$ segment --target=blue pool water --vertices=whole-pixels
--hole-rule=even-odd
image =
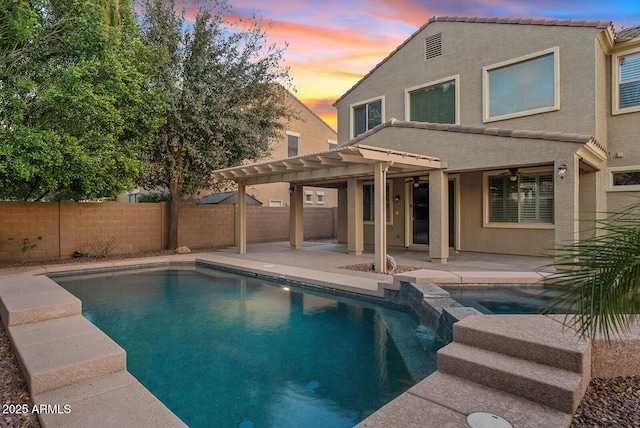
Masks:
[[[534,287],[501,287],[499,288],[475,289],[447,289],[453,299],[464,306],[472,307],[485,314],[542,314],[552,298],[557,292],[550,288]],[[554,313],[564,313],[569,312],[569,309],[559,307],[553,310]]]
[[[435,370],[435,346],[432,333],[417,325],[407,313],[365,302],[200,268],[172,270],[150,270],[54,278],[58,283],[82,300],[84,315],[126,350],[128,370],[181,419],[191,427],[351,427],[411,386]]]

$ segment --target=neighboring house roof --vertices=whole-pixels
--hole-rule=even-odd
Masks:
[[[296,101],[296,102],[310,113],[324,125],[334,133],[336,133],[336,131],[319,116],[314,112],[303,102],[296,97],[291,91],[287,90],[292,99]]]
[[[229,203],[231,199],[237,198],[237,191],[228,191],[224,192],[217,192],[207,196],[203,198],[198,201],[199,204],[224,204],[225,202]],[[252,196],[247,193],[246,197],[248,205],[262,205],[262,203]]]
[[[407,44],[429,25],[434,22],[451,22],[474,23],[508,24],[521,25],[558,26],[575,27],[589,27],[599,29],[605,29],[613,26],[611,21],[554,19],[516,18],[501,18],[495,17],[491,18],[473,17],[443,17],[435,16],[422,26],[379,63],[352,87],[339,98],[335,101],[334,106],[357,87],[368,77],[386,62],[390,58]]]
[[[636,27],[632,27],[624,29],[616,33],[616,41],[628,41],[640,36],[640,26],[634,26]]]

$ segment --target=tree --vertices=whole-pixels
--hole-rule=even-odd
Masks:
[[[113,196],[126,188],[144,167],[141,154],[147,138],[159,126],[161,118],[154,110],[159,106],[156,90],[147,85],[148,63],[128,0],[3,0],[0,30],[0,160],[0,198],[31,200],[66,197],[79,198]]]
[[[640,204],[635,204],[616,213],[611,213],[602,219],[594,220],[593,236],[569,245],[560,246],[556,252],[556,259],[553,265],[558,272],[548,278],[547,282],[560,289],[560,294],[552,301],[551,308],[573,309],[575,313],[574,321],[580,336],[593,338],[600,334],[608,340],[612,334],[618,334],[627,331],[636,319],[640,309]]]
[[[261,22],[254,17],[247,21],[232,23],[223,18],[231,9],[225,0],[208,2],[199,8],[193,24],[185,22],[185,13],[176,14],[176,1],[144,0],[142,4],[141,32],[145,44],[155,48],[160,69],[153,82],[166,93],[168,103],[164,114],[165,122],[146,151],[151,167],[139,182],[146,188],[165,187],[170,193],[170,221],[168,245],[171,250],[177,247],[177,231],[180,207],[192,200],[199,190],[214,188],[210,172],[218,169],[238,165],[245,159],[257,160],[268,152],[268,139],[282,130],[289,115],[284,103],[283,85],[289,85],[288,70],[281,67],[283,49],[268,43]]]

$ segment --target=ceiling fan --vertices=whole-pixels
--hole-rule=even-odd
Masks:
[[[519,168],[517,167],[513,167],[508,169],[509,172],[506,172],[498,175],[497,177],[501,177],[508,176],[510,181],[514,182],[518,181],[518,177],[520,176],[529,177],[533,177],[529,175],[521,172],[518,172]]]

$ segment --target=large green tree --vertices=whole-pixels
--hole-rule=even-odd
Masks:
[[[185,21],[184,11],[176,13],[176,0],[143,0],[141,4],[143,12],[140,21],[144,43],[155,48],[160,69],[154,80],[155,86],[164,90],[169,101],[164,114],[165,122],[146,152],[152,166],[140,181],[146,188],[165,187],[171,194],[170,209],[169,248],[177,248],[177,230],[180,207],[191,200],[199,190],[211,189],[213,185],[210,173],[217,169],[238,165],[244,160],[260,158],[268,152],[267,140],[281,131],[289,114],[284,103],[283,86],[289,85],[288,69],[281,67],[283,48],[267,43],[266,32],[258,18],[232,23],[226,17],[231,8],[225,0],[207,2],[198,9],[194,22]]]
[[[141,154],[146,141],[159,125],[161,118],[155,110],[162,108],[157,96],[158,91],[148,84],[146,77],[152,69],[146,66],[151,63],[140,40],[130,1],[126,0],[2,0],[0,18],[0,198],[30,200],[65,197],[79,198],[113,196],[126,188],[145,166]]]

